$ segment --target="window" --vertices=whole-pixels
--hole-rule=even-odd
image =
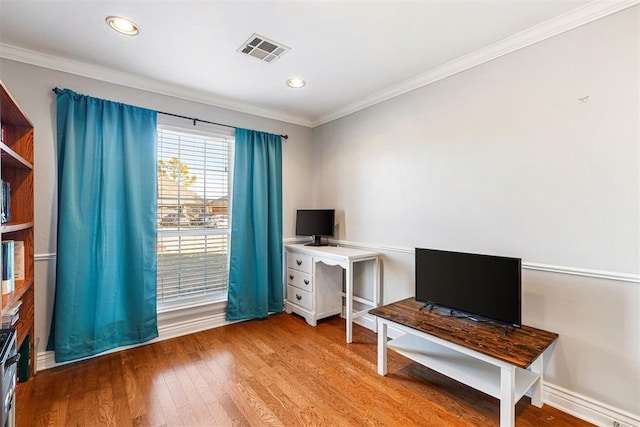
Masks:
[[[194,305],[204,302],[226,300],[229,265],[230,211],[230,190],[233,141],[232,137],[207,133],[191,133],[160,128],[157,135],[158,171],[157,179],[158,185],[157,219],[158,223],[157,254],[157,299],[159,308]]]

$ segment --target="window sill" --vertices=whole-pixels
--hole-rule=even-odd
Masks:
[[[225,311],[227,302],[226,298],[222,299],[214,299],[203,301],[187,301],[178,303],[159,305],[157,308],[158,323],[162,320],[169,320],[184,317],[191,317],[203,314],[222,313]]]
[[[226,291],[222,292],[219,292],[204,296],[199,296],[187,298],[167,303],[159,303],[157,306],[157,314],[188,310],[196,310],[201,307],[214,307],[217,305],[222,305],[226,306],[227,296]]]

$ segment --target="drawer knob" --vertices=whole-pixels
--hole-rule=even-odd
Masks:
[[[294,279],[294,275],[289,275],[289,279],[292,280]]]
[[[305,279],[304,282],[307,286],[309,284],[309,280],[307,279]]]
[[[296,297],[299,302],[302,298],[302,296],[298,294],[296,294]]]
[[[298,259],[297,258],[296,263],[298,266],[301,266],[302,262],[302,260]]]

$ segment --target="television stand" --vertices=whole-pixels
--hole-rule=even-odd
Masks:
[[[435,304],[426,302],[428,303],[422,303],[423,305],[418,310],[423,311],[428,310],[426,311],[437,314],[444,317],[448,317],[463,318],[468,319],[472,321],[478,322],[487,321],[491,321],[490,319],[486,319],[479,316],[475,316],[451,309],[439,306]],[[503,334],[507,336],[509,329],[509,324],[503,324]],[[441,314],[443,310],[449,311],[449,315]],[[438,308],[442,308],[439,313]],[[457,312],[459,315],[454,314]]]
[[[441,316],[432,312],[420,310],[422,303],[411,298],[373,309],[368,312],[377,317],[378,341],[378,373],[385,376],[387,372],[387,349],[389,348],[414,361],[494,397],[500,400],[500,427],[511,427],[515,426],[515,405],[526,392],[531,389],[531,401],[534,406],[542,407],[543,356],[557,339],[557,334],[523,325],[513,330],[509,335],[503,335],[501,324],[485,322],[474,322],[469,319]],[[404,334],[387,343],[387,327],[400,331]]]

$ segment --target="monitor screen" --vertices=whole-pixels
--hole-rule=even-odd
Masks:
[[[416,300],[479,316],[510,325],[521,325],[521,259],[498,256],[445,251],[440,250],[415,248],[415,284]]]
[[[297,210],[296,223],[296,235],[301,236],[334,236],[334,228],[335,210],[331,209],[306,209],[304,210]]]

